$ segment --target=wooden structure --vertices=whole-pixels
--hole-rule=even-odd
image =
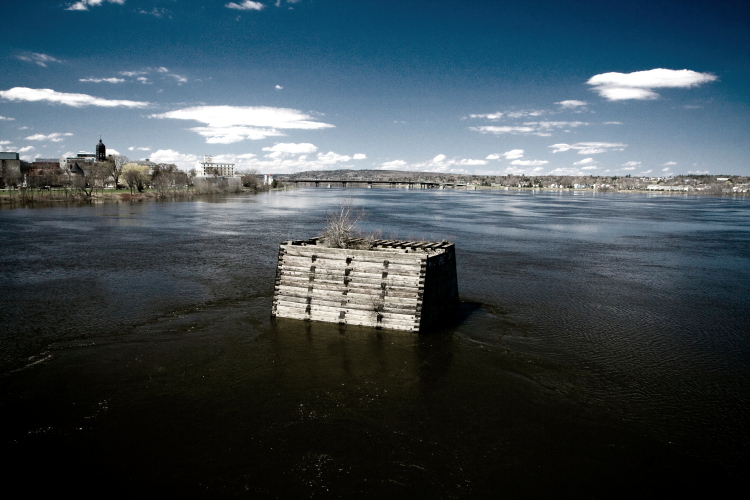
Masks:
[[[444,320],[455,314],[458,304],[455,247],[452,242],[416,242],[385,240],[366,241],[359,239],[351,240],[350,245],[355,248],[327,248],[317,237],[309,240],[289,241],[280,244],[272,316],[305,320],[359,325],[416,332],[427,330],[439,320]]]

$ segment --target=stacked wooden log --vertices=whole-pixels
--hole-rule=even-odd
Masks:
[[[450,242],[415,242],[395,240],[351,240],[348,248],[327,248],[317,237],[309,240],[289,241],[280,245],[272,316],[304,320],[351,324],[381,328],[419,332],[454,314],[458,304],[458,295],[454,244]]]

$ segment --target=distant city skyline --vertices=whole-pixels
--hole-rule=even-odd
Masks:
[[[289,0],[179,2],[175,0],[33,0],[2,5],[7,34],[0,43],[0,151],[16,151],[27,161],[93,151],[101,135],[109,153],[192,168],[208,154],[218,162],[236,164],[236,170],[256,169],[263,173],[286,174],[309,170],[391,169],[462,174],[603,175],[750,174],[750,56],[750,6],[745,2],[634,0],[625,4],[579,1],[492,2],[476,0],[395,1]]]

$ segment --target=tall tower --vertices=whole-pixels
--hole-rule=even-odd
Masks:
[[[96,146],[96,161],[105,161],[106,159],[106,148],[102,141],[100,136],[100,140],[99,142]]]

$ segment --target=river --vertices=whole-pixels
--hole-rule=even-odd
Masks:
[[[131,496],[135,494],[248,497],[429,496],[448,498],[487,496],[654,496],[681,490],[715,492],[744,482],[750,437],[750,204],[747,199],[672,195],[365,189],[305,189],[248,196],[227,196],[190,201],[95,204],[90,206],[0,210],[0,407],[8,484],[32,491]],[[461,312],[456,322],[426,335],[270,318],[278,243],[320,234],[328,213],[347,198],[362,214],[360,229],[390,238],[456,241]]]

